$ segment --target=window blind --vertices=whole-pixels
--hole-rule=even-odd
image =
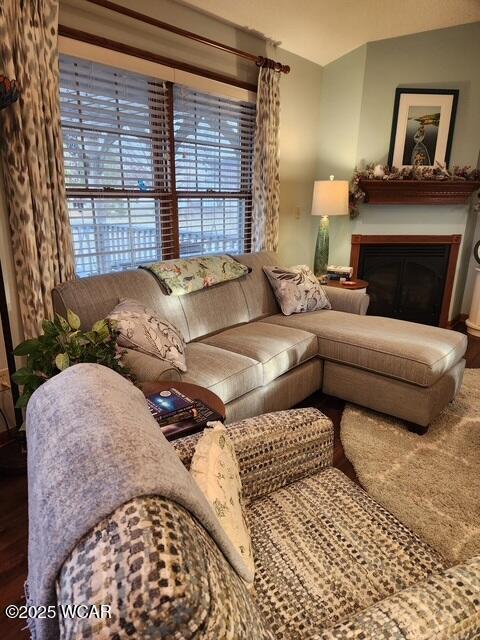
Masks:
[[[176,86],[174,86],[174,99],[175,169],[181,256],[222,252],[239,253],[250,250],[252,187],[252,169],[255,123],[255,107],[252,103],[234,101]]]
[[[83,276],[132,268],[140,264],[173,257],[223,252],[237,253],[250,250],[252,161],[256,106],[194,91],[131,72],[121,70],[61,54],[60,59],[60,96],[67,196],[78,276]]]

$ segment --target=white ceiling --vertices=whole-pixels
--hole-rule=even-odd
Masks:
[[[259,32],[285,49],[321,65],[325,65],[367,42],[471,22],[480,21],[480,0],[183,0],[183,3],[197,8],[243,28]]]

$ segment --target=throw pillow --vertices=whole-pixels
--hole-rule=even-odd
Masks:
[[[138,301],[131,299],[122,299],[109,315],[108,319],[114,321],[119,334],[117,342],[120,346],[141,352],[171,363],[174,367],[183,372],[187,371],[185,356],[185,344],[182,334],[173,324],[156,316],[153,311]]]
[[[284,315],[290,315],[294,313],[298,313],[323,309],[331,309],[331,305],[323,288],[313,273],[307,265],[298,265],[288,269],[283,267],[275,266],[264,266],[263,269],[268,278],[278,302]]]
[[[208,423],[209,428],[205,429],[196,446],[189,471],[212,506],[226,534],[240,553],[252,575],[254,571],[254,565],[252,548],[250,536],[242,503],[242,488],[238,464],[233,445],[224,425],[219,422]]]

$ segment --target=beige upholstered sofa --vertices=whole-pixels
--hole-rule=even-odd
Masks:
[[[53,292],[55,310],[63,315],[69,307],[80,316],[83,327],[89,327],[97,320],[107,316],[121,297],[135,298],[175,324],[182,332],[187,343],[186,355],[188,371],[183,375],[153,357],[131,351],[127,355],[128,363],[141,381],[167,379],[193,382],[209,388],[222,398],[226,405],[228,421],[291,407],[317,390],[426,426],[455,395],[461,383],[465,363],[466,337],[457,332],[380,317],[366,316],[369,298],[364,293],[328,288],[332,309],[287,316],[282,316],[262,266],[277,263],[275,254],[260,253],[239,255],[238,260],[252,268],[252,272],[243,278],[179,297],[164,295],[153,274],[141,269],[81,279],[58,286]]]

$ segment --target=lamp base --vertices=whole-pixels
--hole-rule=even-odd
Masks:
[[[326,273],[328,264],[329,246],[329,225],[327,216],[322,216],[320,219],[316,245],[314,263],[314,274],[318,277]]]

